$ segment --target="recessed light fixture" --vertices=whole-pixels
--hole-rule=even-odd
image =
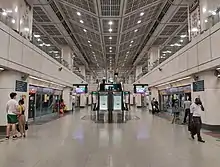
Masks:
[[[135,29],[134,32],[137,32],[138,30],[139,29]]]
[[[39,39],[38,37],[37,41],[41,41],[40,37]]]
[[[91,43],[89,40],[88,43]]]
[[[24,31],[28,32],[30,30],[28,29],[30,28],[26,27],[25,26]]]
[[[94,54],[96,52],[93,51],[92,53]]]
[[[92,47],[91,43],[89,46]]]
[[[114,23],[111,21],[109,21],[108,24],[111,25]]]
[[[109,47],[109,49],[112,49],[112,47]]]
[[[133,44],[128,45],[131,47],[132,45]]]
[[[34,37],[36,38],[40,38],[40,35],[36,35],[35,33]]]
[[[111,27],[109,30],[109,32],[112,32],[113,31]]]
[[[141,23],[141,21],[140,19],[137,23],[137,24]]]
[[[85,29],[82,30],[85,32],[87,32],[87,30]]]
[[[179,37],[183,38],[187,37],[187,35],[182,35]]]
[[[204,14],[207,10],[204,6],[203,11]]]
[[[175,45],[173,44],[169,45],[172,47]]]
[[[184,42],[182,38],[180,41],[181,43]]]
[[[79,20],[81,21],[79,22],[83,24],[85,22],[83,20]]]
[[[112,51],[113,50],[108,51],[111,53]]]
[[[48,46],[52,46],[49,44],[45,44],[45,46],[50,47]]]
[[[14,20],[13,18],[11,22],[14,24],[15,24],[16,20],[15,22],[15,18]]]
[[[111,40],[112,38],[110,35],[109,39]]]
[[[1,67],[0,66],[0,71],[3,71],[5,69]]]
[[[4,11],[3,13],[2,11],[2,15],[5,16],[8,14]]]
[[[132,39],[131,43],[135,42],[133,41]]]
[[[140,16],[143,16],[144,14],[144,12],[142,12],[141,11]]]
[[[76,13],[78,14],[76,15],[81,16],[81,13],[79,12]]]
[[[209,21],[206,19],[205,22],[206,23]]]

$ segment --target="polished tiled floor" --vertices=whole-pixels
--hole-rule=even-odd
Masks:
[[[203,144],[190,140],[186,127],[172,124],[166,120],[158,117],[154,117],[147,112],[132,111],[132,114],[140,116],[140,120],[132,120],[124,124],[99,124],[93,123],[87,120],[81,120],[80,118],[89,112],[83,111],[72,115],[68,115],[60,119],[41,125],[34,125],[30,127],[27,138],[23,139],[11,140],[0,143],[0,167],[210,167],[220,167],[220,143],[213,138],[203,134],[204,138],[207,142]]]

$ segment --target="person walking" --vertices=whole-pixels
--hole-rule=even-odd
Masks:
[[[184,117],[183,124],[186,124],[187,120],[187,117],[190,117],[190,110],[191,102],[188,96],[187,95],[187,98],[184,102],[184,109],[185,113]]]
[[[25,113],[24,100],[19,100],[19,104],[18,102],[19,106],[19,113],[18,118],[19,126],[19,130],[21,134],[21,138],[22,136],[25,137],[26,137],[25,130]]]
[[[200,99],[201,98],[196,98],[194,103],[190,106],[190,112],[192,115],[192,120],[191,125],[192,127],[190,128],[191,132],[191,136],[193,140],[195,138],[193,137],[197,134],[198,141],[204,143],[206,142],[202,139],[201,134],[202,121],[201,118],[202,113],[204,110],[203,104],[202,103]]]
[[[75,97],[76,96],[72,95],[72,114],[75,109]]]
[[[6,139],[9,139],[10,135],[10,131],[12,127],[12,134],[14,139],[17,138],[16,131],[16,124],[18,121],[17,117],[19,114],[18,108],[18,104],[16,100],[16,98],[17,94],[13,92],[9,94],[11,99],[7,102],[6,106],[7,120],[6,137]]]
[[[155,114],[156,107],[155,106],[155,98],[153,98],[151,102],[152,112],[152,114]]]

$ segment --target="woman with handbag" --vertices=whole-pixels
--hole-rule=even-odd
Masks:
[[[25,131],[27,128],[25,116],[25,111],[24,102],[23,100],[19,100],[19,106],[18,106],[20,114],[18,116],[18,120],[19,130],[21,134],[21,137],[26,137]]]

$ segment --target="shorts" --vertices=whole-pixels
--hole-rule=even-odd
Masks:
[[[13,115],[9,114],[7,116],[7,120],[8,124],[16,124],[18,121],[17,115]]]

